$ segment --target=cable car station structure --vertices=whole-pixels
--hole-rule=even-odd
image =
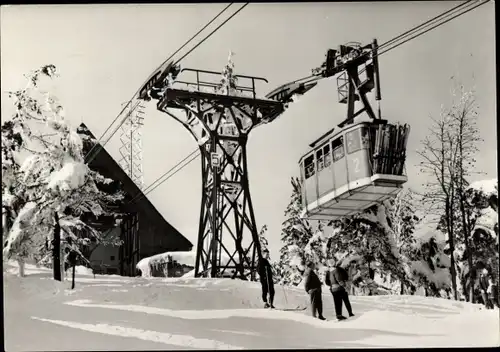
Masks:
[[[302,185],[303,217],[314,219],[335,219],[357,213],[398,193],[407,178],[403,174],[408,127],[394,126],[381,119],[380,104],[376,115],[366,95],[374,89],[377,102],[381,100],[376,39],[370,44],[363,47],[357,43],[342,45],[336,50],[328,49],[326,61],[321,67],[314,69],[311,76],[282,85],[262,98],[256,96],[256,82],[267,81],[263,78],[232,74],[232,68],[227,66],[222,84],[217,81],[221,73],[187,68],[181,69],[171,61],[158,70],[142,88],[140,96],[144,100],[154,99],[158,101],[157,108],[183,124],[197,141],[202,159],[202,195],[195,267],[195,276],[221,277],[230,272],[242,279],[255,279],[257,259],[262,256],[249,187],[247,156],[248,135],[253,128],[271,122],[283,113],[295,94],[304,94],[315,86],[318,80],[340,74],[337,79],[339,102],[347,105],[347,116],[337,127],[329,131],[310,145],[311,149],[299,162]],[[360,122],[354,119],[364,112],[368,118]],[[362,108],[355,112],[356,100],[361,102]],[[244,248],[243,239],[250,239],[250,244]],[[233,252],[226,247],[231,241],[234,245]],[[192,76],[192,80],[177,80],[183,77]],[[366,79],[361,80],[361,73],[365,73]]]
[[[257,98],[255,87],[258,81],[267,81],[263,78],[239,75],[233,75],[229,71],[227,85],[220,87],[216,80],[220,78],[220,72],[186,68],[178,71],[173,67],[175,77],[192,75],[196,78],[192,81],[174,80],[171,85],[152,90],[151,98],[158,100],[157,108],[183,124],[190,132],[198,143],[202,159],[202,195],[195,269],[195,276],[219,277],[234,271],[236,277],[244,279],[255,278],[257,259],[262,256],[249,187],[246,147],[250,131],[257,126],[271,121],[284,111],[283,103],[274,100]],[[250,239],[250,244],[243,249],[243,238]],[[235,250],[231,252],[226,245],[233,241]],[[171,110],[182,110],[184,116],[180,117]],[[232,78],[237,79],[238,85],[233,83]]]

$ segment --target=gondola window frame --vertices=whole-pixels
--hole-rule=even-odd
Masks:
[[[362,147],[361,134],[361,130],[362,126],[353,129],[353,130],[346,132],[346,151],[348,155],[352,154],[358,151],[363,149]],[[355,136],[355,138],[350,138],[351,136]]]
[[[341,160],[345,157],[345,150],[343,140],[343,136],[340,136],[334,139],[333,139],[331,143],[332,155],[333,162],[337,162]],[[337,151],[342,151],[338,153],[340,154],[336,154]],[[338,155],[341,154],[340,156]]]
[[[326,168],[330,167],[330,166],[332,163],[332,157],[330,143],[327,143],[327,144],[323,146],[323,150],[324,166]]]
[[[371,141],[370,130],[369,126],[361,126],[360,130],[361,148],[362,149],[369,150],[373,149],[371,147]]]
[[[325,166],[324,167],[324,162],[323,147],[319,148],[315,151],[316,155],[316,158],[317,172],[319,172],[323,170]]]
[[[307,180],[312,177],[316,174],[316,169],[315,164],[316,166],[315,157],[315,153],[311,153],[311,154],[304,158],[304,179]]]

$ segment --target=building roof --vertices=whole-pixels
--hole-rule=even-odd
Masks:
[[[176,250],[181,250],[188,251],[192,249],[193,244],[168,222],[164,218],[139,188],[106,150],[98,142],[91,155],[87,155],[87,160],[91,159],[89,166],[92,169],[97,171],[102,175],[113,180],[121,183],[123,192],[125,192],[126,208],[131,210],[141,208],[147,216],[149,221],[155,225],[165,236],[169,236],[176,244]],[[78,133],[86,135],[96,140],[95,136],[92,134],[86,125],[83,122],[78,129]],[[90,144],[84,145],[84,152],[87,154],[90,148]]]

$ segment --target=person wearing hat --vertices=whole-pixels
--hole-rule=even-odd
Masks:
[[[338,320],[344,320],[347,318],[342,315],[342,308],[343,302],[345,305],[350,317],[354,317],[346,288],[346,286],[348,279],[348,275],[346,271],[340,266],[340,263],[337,263],[335,259],[328,260],[328,264],[330,269],[326,271],[325,276],[325,284],[330,287],[330,291],[333,296],[336,316]]]
[[[323,316],[322,291],[321,289],[322,283],[317,275],[314,270],[315,266],[314,262],[309,262],[305,271],[304,276],[304,283],[305,291],[309,294],[311,306],[312,316],[321,320],[326,320]]]

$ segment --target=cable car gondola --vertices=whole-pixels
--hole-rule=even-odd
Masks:
[[[338,131],[333,131],[312,144],[312,150],[302,157],[299,162],[302,185],[302,199],[304,209],[300,217],[317,220],[333,220],[355,214],[396,195],[407,180],[407,176],[403,174],[406,146],[409,129],[408,125],[401,126],[388,124],[384,122],[361,122],[346,126]]]
[[[342,45],[337,50],[329,49],[326,61],[319,69],[313,70],[313,75],[327,77],[342,73],[337,79],[339,102],[347,105],[347,118],[334,129],[328,132],[310,145],[311,149],[299,161],[302,190],[303,210],[300,217],[317,220],[335,220],[358,213],[391,197],[395,197],[407,180],[404,170],[404,165],[409,129],[409,125],[390,124],[381,119],[380,104],[378,108],[378,117],[374,112],[365,94],[375,89],[375,98],[378,103],[381,99],[377,55],[377,40],[362,48],[358,43]],[[356,112],[355,101],[359,101],[364,106]],[[360,113],[366,113],[368,118],[359,120]],[[366,80],[361,80],[359,75],[366,71]],[[363,71],[358,69],[364,65]]]

